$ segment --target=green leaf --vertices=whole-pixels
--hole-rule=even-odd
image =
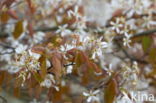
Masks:
[[[113,103],[116,97],[117,93],[117,84],[115,80],[113,78],[109,83],[104,92],[104,100],[105,102],[103,103]]]
[[[13,37],[16,39],[18,39],[23,32],[24,31],[23,26],[23,20],[19,21],[18,21],[15,26],[14,32],[13,33]]]
[[[148,49],[151,45],[152,43],[152,39],[148,36],[144,36],[142,39],[142,46],[145,53],[146,53]]]

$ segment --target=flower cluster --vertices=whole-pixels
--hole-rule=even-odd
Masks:
[[[44,100],[39,103],[52,103],[78,103],[82,102],[93,103],[131,103],[133,102],[130,97],[132,91],[144,90],[148,92],[153,90],[147,90],[147,88],[152,89],[155,85],[155,74],[156,76],[155,67],[156,43],[155,32],[156,22],[155,13],[156,7],[155,0],[77,0],[27,0],[23,1],[15,0],[2,0],[0,3],[0,60],[0,87],[5,88],[9,83],[13,83],[15,94],[17,96],[19,95],[17,91],[20,91],[20,86],[23,90],[28,89],[27,94],[36,98],[30,103],[38,103],[37,99],[38,100]],[[84,91],[89,90],[89,93]]]

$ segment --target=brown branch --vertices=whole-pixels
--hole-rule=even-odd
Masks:
[[[72,63],[66,64],[64,64],[64,68],[65,67],[71,66],[76,64],[73,62]]]
[[[0,47],[1,46],[5,48],[14,49],[12,50],[16,49],[12,47],[3,43],[0,43]]]
[[[2,103],[7,103],[7,101],[4,97],[0,96],[0,98],[2,101]]]
[[[57,30],[58,29],[60,28],[56,27],[46,27],[42,28],[44,27],[40,27],[33,30],[36,32],[40,31],[45,32],[53,32]],[[98,29],[94,28],[90,27],[92,28],[84,29],[85,32],[90,32],[88,31],[99,34],[103,34],[105,32],[103,31],[98,31],[96,30]],[[5,38],[9,36],[9,33],[8,33],[1,31],[0,32],[0,38]],[[75,31],[77,29],[75,28],[66,28],[72,31]],[[11,33],[10,32],[10,34],[11,34]]]
[[[0,46],[4,48],[12,50],[10,52],[6,51],[7,52],[1,52],[0,55],[11,54],[15,52],[15,48],[12,47],[3,43],[0,43]]]
[[[116,43],[119,48],[121,48],[121,49],[127,58],[129,58],[132,62],[135,61],[136,61],[143,64],[148,64],[148,62],[143,60],[141,60],[130,55],[128,53],[122,46],[123,45],[121,45],[119,40],[115,40]]]
[[[15,52],[13,51],[9,52],[5,52],[1,53],[0,54],[1,55],[11,54]]]
[[[131,38],[133,38],[147,35],[152,35],[156,32],[156,28],[149,30],[138,33],[134,34]],[[124,35],[118,35],[120,36],[115,36],[114,40],[119,40],[123,39]]]
[[[156,28],[149,30],[134,34],[131,38],[142,36],[147,35],[152,35],[156,32]],[[58,29],[58,27],[46,27],[44,28],[41,27],[34,29],[35,32],[40,31],[45,32],[49,32],[54,31]],[[83,30],[87,32],[91,31],[98,34],[103,34],[106,32],[104,31],[96,31],[96,29],[94,28],[88,28],[90,29],[85,29]],[[5,32],[0,32],[0,38],[4,37],[3,38],[10,36],[9,35],[9,34]],[[120,36],[115,36],[114,40],[115,39],[116,40],[120,40],[125,36],[123,35],[118,35]],[[72,31],[76,30],[76,28],[67,28],[70,29]]]

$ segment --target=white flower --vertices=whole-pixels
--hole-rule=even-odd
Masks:
[[[21,70],[18,66],[14,66],[12,64],[8,70],[9,73],[13,74],[19,72]]]
[[[49,60],[46,60],[46,64],[47,68],[51,67],[51,64]]]
[[[102,49],[100,48],[97,49],[95,48],[92,55],[92,59],[95,59],[97,55],[98,57],[101,56],[102,56]]]
[[[74,66],[70,65],[68,66],[67,67],[67,72],[66,70],[67,74],[68,74],[72,73],[73,67]]]
[[[143,22],[142,27],[145,27],[149,28],[153,25],[156,25],[156,21],[152,20],[152,16],[149,16],[145,17],[144,15],[143,19],[144,23]]]
[[[39,43],[40,42],[44,39],[45,33],[41,32],[38,32],[33,35],[33,40],[35,43]]]
[[[131,43],[131,39],[130,41],[131,35],[125,34],[125,37],[123,39],[123,45],[129,47],[130,48],[129,42],[130,43]]]
[[[51,74],[47,74],[44,81],[43,82],[42,81],[40,85],[44,87],[49,88],[53,86],[56,87],[52,84],[55,84],[54,76]]]
[[[136,25],[136,19],[132,19],[134,18],[127,20],[126,21],[126,25],[130,26],[130,29],[132,29],[136,30],[138,27]]]
[[[102,42],[103,37],[101,37],[97,40],[97,44],[100,48],[104,48],[108,47],[107,43],[108,44],[107,42]]]
[[[138,64],[136,61],[134,61],[132,67],[136,73],[139,73],[139,69]]]
[[[78,6],[75,6],[74,11],[70,10],[68,12],[68,16],[71,17],[71,15],[75,16],[77,20],[80,18],[81,18],[81,16],[78,11],[79,7],[78,9]]]
[[[46,79],[41,83],[41,87],[42,86],[49,88],[52,86],[51,80],[50,79]]]
[[[128,25],[126,25],[125,24],[124,29],[121,30],[120,33],[126,35],[128,34],[129,30]]]
[[[37,99],[34,98],[31,102],[30,100],[30,103],[40,103],[42,102],[38,102]]]
[[[114,46],[112,41],[113,39],[112,37],[109,41],[108,39],[106,50],[105,48],[105,53],[111,53],[113,50],[113,46]]]
[[[26,69],[25,71],[21,71],[18,77],[18,78],[22,78],[22,84],[20,85],[23,85],[25,81],[27,76],[27,72],[28,72]]]
[[[105,69],[110,77],[113,71],[112,68],[112,64],[109,64],[109,68],[105,67],[104,66],[104,71]]]
[[[38,60],[41,56],[40,54],[35,53],[30,50],[28,50],[29,54],[29,55]]]
[[[74,48],[75,48],[75,46],[67,44],[66,43],[63,47],[61,44],[60,49],[62,52],[65,52]]]
[[[135,102],[131,100],[126,92],[122,92],[124,96],[122,98],[118,98],[116,101],[116,103],[131,103]]]
[[[92,59],[95,59],[96,56],[102,56],[102,49],[103,49],[108,47],[108,43],[106,42],[102,42],[102,38],[104,37],[101,37],[95,41],[93,39],[93,43],[95,43],[95,45],[92,56]]]
[[[23,53],[27,48],[28,47],[21,44],[19,44],[17,48],[15,50],[16,53],[19,54]]]
[[[57,33],[61,33],[61,36],[63,36],[67,35],[71,33],[71,31],[67,29],[68,25],[66,24],[62,26],[59,26],[59,29],[55,32]]]
[[[46,0],[45,3],[47,5],[51,4],[49,5],[51,5],[57,1],[53,0]]]
[[[143,14],[145,10],[149,10],[148,9],[151,4],[150,0],[134,0],[136,1],[131,0],[133,1],[133,4],[129,5],[131,6],[130,10],[128,9],[124,12],[126,12],[128,17],[132,17],[134,14],[138,14],[139,15]]]
[[[87,102],[93,102],[91,101],[95,102],[93,101],[99,101],[99,97],[98,99],[97,95],[100,91],[101,90],[96,90],[94,91],[90,91],[89,93],[83,92],[83,95],[87,97]]]
[[[112,25],[111,29],[117,31],[115,32],[120,33],[120,28],[124,26],[118,22],[121,20],[117,18],[115,22],[112,22],[111,20],[110,24]]]

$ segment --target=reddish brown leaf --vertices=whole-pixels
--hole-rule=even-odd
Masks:
[[[31,13],[33,14],[35,11],[35,7],[31,0],[26,0]]]
[[[5,71],[0,71],[0,88],[1,86],[2,85],[5,78]]]
[[[37,82],[40,83],[44,80],[42,78],[37,72],[33,72],[33,75]]]
[[[102,69],[99,68],[96,64],[91,61],[90,62],[88,65],[89,67],[93,69],[96,73],[102,73]]]
[[[7,12],[2,12],[0,15],[0,22],[6,23],[9,19],[9,14],[8,16]]]
[[[77,53],[75,59],[76,66],[79,67],[84,64],[85,64],[88,69],[92,69],[97,73],[102,73],[102,69],[99,68],[94,62],[90,60],[88,56],[83,52],[81,51],[77,51]]]
[[[124,9],[118,9],[112,14],[113,16],[112,17],[120,16],[122,14],[123,10]]]
[[[12,10],[8,10],[7,12],[10,17],[17,20],[18,18],[18,17],[15,11]]]
[[[61,78],[62,72],[62,64],[60,58],[56,55],[58,55],[60,54],[54,55],[56,54],[54,54],[51,60],[53,66],[52,71],[55,75],[57,80],[59,80],[60,76]]]
[[[109,83],[107,87],[105,88],[104,95],[104,99],[105,103],[113,103],[115,98],[116,98],[117,92],[117,84],[115,80],[116,79],[112,79]]]
[[[68,51],[67,50],[67,54],[69,54],[73,56],[76,56],[76,54],[78,50],[76,49],[72,49]]]
[[[14,96],[16,97],[20,97],[20,88],[16,88],[18,87],[14,88]]]
[[[41,69],[41,74],[42,78],[45,78],[47,72],[46,63],[46,57],[42,55],[39,59],[40,64],[41,66],[40,71]]]
[[[62,54],[58,52],[55,52],[51,54],[52,56],[50,60],[52,65],[52,69],[49,71],[51,72],[56,76],[54,77],[58,80],[56,81],[59,81],[61,76],[62,76],[63,72],[63,67],[64,69],[63,65],[64,63],[64,59]]]
[[[44,54],[45,50],[43,46],[40,45],[32,47],[31,51],[32,49],[32,52],[39,54],[42,54],[40,55]]]
[[[10,7],[12,3],[16,1],[17,0],[2,0],[2,6],[7,5],[5,6]]]
[[[31,23],[29,22],[28,21],[28,26],[27,26],[29,33],[30,36],[32,37],[34,33],[33,27]]]

